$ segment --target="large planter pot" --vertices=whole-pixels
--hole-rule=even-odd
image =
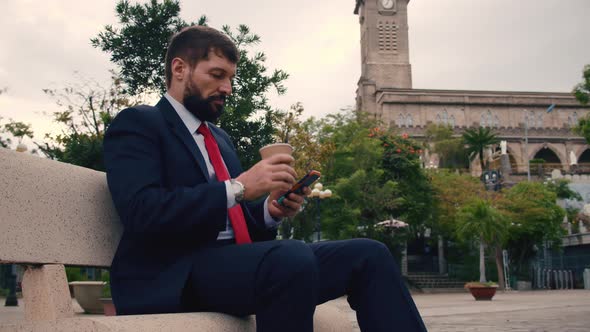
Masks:
[[[106,284],[106,282],[100,281],[76,281],[68,283],[74,288],[74,296],[77,301],[86,313],[97,314],[103,314],[103,306],[100,300],[103,288]]]
[[[105,317],[106,316],[116,316],[116,310],[112,300],[112,298],[100,298],[100,302],[102,303]]]
[[[470,286],[472,287],[467,287],[474,298],[478,301],[491,301],[496,292],[497,286]]]

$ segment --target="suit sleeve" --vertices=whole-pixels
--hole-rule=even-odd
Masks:
[[[167,233],[188,235],[187,233],[216,238],[217,233],[225,228],[227,213],[226,190],[223,182],[205,183],[190,187],[165,188],[162,181],[163,167],[162,146],[158,134],[158,128],[163,124],[157,124],[153,115],[132,108],[121,111],[106,131],[104,142],[104,154],[108,185],[115,205],[126,231],[134,233]]]

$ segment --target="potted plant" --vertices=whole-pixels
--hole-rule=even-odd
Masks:
[[[472,295],[477,301],[486,300],[491,300],[495,294],[498,287],[497,283],[491,282],[484,282],[486,283],[478,282],[467,282],[464,287],[469,290]]]
[[[73,286],[74,294],[75,299],[86,313],[95,314],[102,314],[103,312],[102,304],[100,303],[99,299],[102,293],[102,290],[106,283],[102,281],[74,281],[69,283],[70,286]]]
[[[468,282],[464,287],[469,290],[476,300],[491,300],[499,286],[495,283],[487,282],[485,270],[485,249],[486,245],[494,245],[502,242],[506,234],[507,228],[506,220],[488,201],[480,199],[476,199],[461,209],[459,213],[459,223],[458,234],[461,238],[468,239],[476,239],[479,243],[479,266],[480,278],[479,282]]]

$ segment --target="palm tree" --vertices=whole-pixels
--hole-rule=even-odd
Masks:
[[[457,231],[459,237],[465,239],[470,239],[477,238],[480,246],[480,258],[479,262],[480,278],[480,282],[486,283],[485,262],[484,255],[486,246],[495,246],[501,244],[504,240],[507,234],[508,225],[504,216],[487,201],[482,199],[474,199],[472,202],[466,205],[459,211],[458,218],[459,223]]]
[[[480,127],[476,129],[467,129],[463,134],[463,141],[465,145],[467,145],[466,151],[471,161],[477,156],[479,155],[479,158],[482,171],[484,171],[485,167],[483,157],[483,152],[485,148],[491,145],[499,143],[499,139],[495,133],[492,133],[490,128],[484,127]]]

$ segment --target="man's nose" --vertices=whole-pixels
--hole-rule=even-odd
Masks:
[[[225,94],[226,95],[230,95],[232,92],[232,85],[231,80],[227,80],[222,83],[219,89],[221,93]]]

